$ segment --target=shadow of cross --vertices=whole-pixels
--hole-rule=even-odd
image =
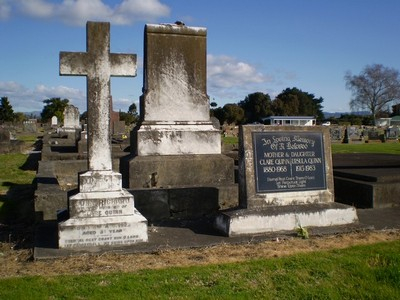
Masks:
[[[93,171],[112,170],[111,146],[110,131],[110,107],[111,103],[110,86],[110,76],[115,76],[132,77],[136,76],[136,54],[122,54],[110,53],[110,23],[102,22],[87,22],[86,31],[87,52],[60,52],[60,75],[71,75],[86,76],[87,80],[87,101],[88,123],[88,150],[89,170]]]

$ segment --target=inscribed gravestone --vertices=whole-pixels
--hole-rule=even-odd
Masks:
[[[229,236],[260,233],[283,230],[292,230],[300,226],[329,226],[353,223],[358,219],[354,208],[334,203],[333,173],[329,135],[329,129],[325,127],[257,126],[241,126],[240,132],[239,167],[239,201],[241,209],[233,211],[222,213],[216,218],[215,227]]]
[[[57,116],[52,116],[51,121],[51,127],[57,127],[58,125],[58,120]]]
[[[23,122],[23,130],[24,132],[35,133],[37,132],[37,120],[35,119],[30,119],[28,120]]]
[[[220,131],[214,127],[210,117],[210,105],[206,89],[207,85],[206,74],[206,45],[207,29],[202,27],[191,27],[173,24],[165,24],[159,25],[147,24],[145,28],[144,69],[144,79],[143,94],[140,100],[140,109],[141,119],[140,126],[134,130],[131,139],[131,146],[134,157],[129,163],[129,188],[136,188],[150,187],[148,178],[154,174],[158,175],[157,186],[151,185],[151,187],[218,185],[234,182],[234,164],[233,160],[221,154],[221,142]]]
[[[110,53],[110,23],[87,22],[87,52],[83,53],[65,52],[60,52],[60,74],[86,76],[87,80],[88,132],[88,149],[89,171],[79,175],[79,192],[69,198],[69,211],[70,219],[59,223],[59,248],[71,248],[104,245],[125,245],[147,241],[147,220],[135,209],[133,196],[122,188],[122,181],[121,174],[112,171],[110,128],[110,76],[136,76],[136,55]]]
[[[136,151],[138,156],[161,155],[208,154],[221,154],[221,148],[219,130],[214,128],[210,119],[209,100],[206,91],[206,29],[199,27],[190,27],[172,24],[165,24],[159,25],[147,24],[145,28],[144,87],[144,93],[141,100],[140,109],[142,124],[137,133],[137,140]]]
[[[72,105],[67,105],[64,110],[64,122],[63,129],[68,130],[73,130],[80,129],[80,124],[79,117],[80,119],[79,109],[76,107]]]

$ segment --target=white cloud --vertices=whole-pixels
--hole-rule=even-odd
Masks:
[[[216,56],[208,54],[207,57],[208,64],[207,68],[208,72],[208,87],[210,94],[214,95],[221,98],[238,99],[244,98],[249,93],[265,90],[267,84],[272,82],[273,80],[272,76],[268,76],[261,73],[255,66],[228,56]]]
[[[11,10],[11,6],[9,2],[10,1],[4,0],[0,0],[0,20],[6,20],[10,16]]]
[[[20,112],[41,111],[43,108],[43,100],[51,98],[63,98],[69,99],[71,104],[73,104],[81,109],[85,109],[86,105],[86,95],[83,91],[76,89],[63,86],[52,87],[48,87],[44,85],[38,85],[34,88],[30,89],[14,81],[2,82],[0,80],[0,96],[3,97],[3,96],[7,97],[13,107],[14,111]]]
[[[17,9],[25,15],[35,18],[60,20],[67,24],[81,26],[85,25],[88,20],[95,21],[107,21],[121,25],[131,24],[138,21],[149,21],[161,17],[168,16],[170,12],[170,8],[166,5],[162,4],[159,0],[124,0],[113,6],[108,5],[102,0],[64,0],[60,3],[52,3],[48,0],[16,0],[15,3]],[[0,14],[2,7],[6,8],[7,1],[0,0]]]
[[[17,0],[16,2],[19,8],[23,14],[37,18],[48,18],[54,15],[55,5],[54,5],[43,0]]]

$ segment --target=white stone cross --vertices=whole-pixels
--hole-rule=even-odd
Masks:
[[[136,54],[122,54],[110,53],[110,23],[100,22],[87,22],[87,52],[60,52],[60,75],[75,75],[87,77],[87,100],[88,122],[88,150],[89,170],[93,171],[112,170],[111,146],[110,115],[111,96],[110,93],[110,76],[119,76],[132,77],[136,76]]]

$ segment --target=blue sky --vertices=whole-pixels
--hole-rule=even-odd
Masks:
[[[358,75],[366,65],[377,63],[400,70],[400,1],[393,0],[203,0],[30,0],[0,0],[0,97],[7,96],[15,111],[27,112],[43,110],[43,99],[54,97],[67,98],[82,112],[86,110],[86,81],[84,77],[59,76],[59,51],[86,51],[86,30],[85,25],[87,21],[107,21],[111,23],[111,51],[138,54],[138,76],[134,78],[112,78],[111,87],[115,110],[126,111],[131,103],[138,103],[143,81],[143,30],[146,23],[172,23],[180,19],[188,26],[207,27],[208,92],[210,99],[222,106],[227,103],[237,103],[253,92],[267,92],[272,99],[287,87],[295,87],[323,98],[324,112],[348,112],[351,94],[345,87],[344,77],[346,70]]]

